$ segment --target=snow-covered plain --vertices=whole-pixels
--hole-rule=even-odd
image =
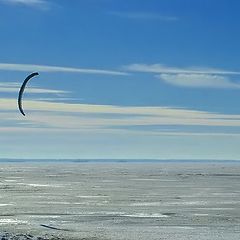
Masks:
[[[47,235],[52,239],[78,239],[135,240],[139,239],[158,240],[224,240],[240,240],[240,163],[188,163],[184,162],[176,163],[81,163],[46,163],[0,163],[0,239],[49,239],[42,237]],[[19,234],[22,238],[10,238],[10,234]],[[9,237],[3,238],[7,231]],[[28,234],[29,238],[24,238]]]

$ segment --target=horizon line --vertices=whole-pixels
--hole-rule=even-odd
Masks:
[[[149,159],[144,158],[140,159],[132,158],[129,159],[125,158],[108,158],[106,159],[100,158],[72,158],[25,158],[0,158],[0,162],[8,161],[11,162],[62,162],[74,162],[78,163],[85,162],[100,162],[98,163],[105,162],[240,162],[240,159],[190,159],[153,159],[149,158]]]

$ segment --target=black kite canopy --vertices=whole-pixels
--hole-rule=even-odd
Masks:
[[[22,103],[22,99],[25,88],[28,81],[35,76],[39,75],[39,73],[37,72],[35,72],[33,73],[28,76],[27,76],[22,85],[19,91],[18,102],[19,111],[25,116],[25,114],[23,110]]]

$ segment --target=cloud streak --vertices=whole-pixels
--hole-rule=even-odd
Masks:
[[[130,19],[137,20],[156,20],[160,21],[169,22],[177,21],[179,19],[176,17],[172,16],[168,16],[155,13],[149,12],[129,12],[111,11],[110,14],[118,17]]]
[[[0,85],[0,92],[9,93],[15,93],[19,92],[20,85],[18,84],[20,83],[12,82],[11,83],[5,82],[1,82]],[[28,89],[28,93],[39,94],[65,94],[70,93],[67,91],[59,90],[49,89],[45,89],[34,87]]]
[[[220,69],[210,68],[191,67],[187,68],[183,68],[171,67],[161,64],[155,64],[151,65],[143,64],[132,64],[125,67],[123,68],[130,71],[139,72],[156,73],[163,74],[161,73],[170,74],[207,74],[226,75],[240,75],[240,72],[236,71],[229,71]]]
[[[22,71],[26,72],[26,71],[30,72],[35,71],[53,73],[74,73],[91,74],[110,75],[127,75],[127,73],[119,71],[107,70],[101,69],[97,69],[77,68],[68,67],[54,66],[39,65],[27,64],[16,64],[4,63],[0,63],[0,70],[11,71]]]
[[[140,127],[143,126],[172,126],[207,126],[230,127],[240,127],[240,115],[234,115],[222,114],[200,111],[167,107],[142,107],[106,105],[78,104],[37,101],[24,100],[25,108],[29,113],[24,121],[29,122],[37,128],[44,126],[47,128],[72,129],[78,130],[95,129],[106,129],[119,128],[126,129],[132,126]],[[22,120],[22,118],[17,111],[15,99],[0,99],[0,110],[11,113],[11,117],[17,121]]]
[[[129,71],[155,74],[159,79],[169,84],[177,86],[185,87],[202,88],[202,87],[207,88],[240,88],[240,84],[237,82],[232,80],[231,77],[240,75],[240,72],[236,71],[229,71],[220,69],[208,68],[201,68],[197,67],[183,68],[171,67],[160,64],[146,65],[148,64],[134,64],[124,67]]]
[[[60,90],[43,89],[39,88],[30,88],[32,89],[28,89],[28,93],[37,94],[64,94],[68,93],[68,92]],[[9,93],[14,93],[19,92],[19,88],[8,88],[0,87],[0,92]]]
[[[50,3],[44,0],[0,0],[0,4],[1,2],[3,3],[11,5],[21,5],[29,7],[37,8],[40,9],[45,10],[49,9],[50,5],[48,4]]]
[[[187,87],[200,88],[198,87],[211,88],[240,88],[240,84],[236,83],[232,81],[228,77],[224,76],[207,74],[185,74],[179,73],[181,74],[160,74],[158,77],[162,80],[169,84],[178,86]]]

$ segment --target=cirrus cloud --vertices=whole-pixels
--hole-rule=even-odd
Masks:
[[[137,72],[147,73],[151,73],[157,76],[161,80],[169,84],[176,86],[186,87],[203,88],[240,88],[240,83],[233,80],[233,76],[237,76],[240,75],[240,71],[231,71],[223,69],[196,67],[181,68],[177,67],[171,67],[161,64],[154,64],[150,65],[144,64],[132,64],[124,68],[130,71]]]
[[[66,67],[58,66],[34,65],[36,64],[20,64],[4,63],[0,63],[0,70],[11,71],[24,71],[22,72],[29,71],[35,71],[46,72],[51,73],[49,72],[74,73],[94,74],[109,75],[127,75],[127,73],[118,71],[102,69],[81,68]]]
[[[200,88],[198,87],[211,88],[240,88],[240,84],[238,84],[232,81],[226,76],[215,75],[207,74],[189,74],[182,73],[178,74],[162,74],[158,76],[160,79],[169,84],[177,86],[187,87]]]
[[[154,64],[150,65],[146,64],[132,64],[130,65],[124,67],[124,68],[130,71],[139,72],[157,73],[176,74],[182,73],[189,74],[208,74],[227,75],[240,75],[240,72],[238,71],[231,71],[220,69],[204,67],[191,67],[183,68],[177,67],[167,66],[163,64]]]
[[[127,12],[115,11],[111,11],[110,14],[118,17],[130,19],[137,20],[157,20],[167,22],[177,21],[179,19],[176,17],[172,16],[162,15],[158,13],[150,12]]]
[[[30,7],[39,8],[37,9],[42,9],[46,10],[49,9],[50,5],[48,1],[42,0],[0,0],[0,4],[1,2],[3,3],[11,5],[20,5]]]

